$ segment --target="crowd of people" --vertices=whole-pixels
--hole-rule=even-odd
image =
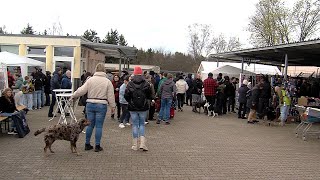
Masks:
[[[268,76],[263,76],[257,81],[253,82],[252,79],[242,79],[240,83],[238,78],[226,76],[220,73],[216,78],[211,72],[206,79],[202,80],[200,75],[197,75],[193,78],[191,73],[186,77],[181,72],[174,75],[170,73],[162,72],[158,74],[152,71],[148,72],[143,72],[139,65],[135,67],[132,75],[126,71],[122,71],[120,75],[109,72],[106,73],[104,64],[97,64],[94,74],[84,71],[81,77],[82,86],[75,91],[71,99],[81,98],[81,102],[84,106],[83,112],[85,116],[91,123],[86,132],[86,137],[85,150],[90,150],[94,148],[90,143],[91,136],[94,128],[96,129],[95,136],[95,151],[98,152],[104,150],[100,145],[102,133],[103,125],[108,107],[111,108],[111,118],[119,120],[119,128],[124,128],[127,126],[132,126],[132,130],[133,142],[132,149],[135,150],[141,149],[147,151],[145,132],[145,125],[154,120],[158,125],[162,122],[166,125],[170,125],[170,120],[174,115],[174,111],[183,112],[185,105],[191,106],[194,113],[199,113],[199,109],[204,108],[206,115],[211,116],[228,114],[226,113],[236,114],[236,101],[238,101],[238,110],[237,114],[239,119],[247,119],[247,123],[252,124],[259,122],[259,119],[267,118],[272,121],[278,117],[274,114],[279,108],[279,113],[280,125],[284,125],[289,113],[290,108],[295,97],[314,93],[316,97],[319,97],[319,89],[316,89],[316,82],[309,83],[305,80],[295,80],[291,78],[287,81],[284,81],[280,78],[275,78],[270,82]],[[72,89],[71,76],[71,71],[57,67],[53,73],[52,78],[50,71],[43,74],[41,69],[36,68],[31,77],[27,76],[23,79],[18,73],[15,78],[8,72],[9,84],[10,88],[4,91],[3,97],[0,99],[1,109],[2,113],[13,113],[17,108],[11,104],[22,104],[26,106],[28,110],[40,109],[44,106],[50,106],[48,114],[48,117],[53,117],[53,110],[56,100],[54,89]],[[13,93],[16,89],[16,96],[13,100]],[[155,118],[155,112],[159,113]],[[8,108],[7,112],[2,111]]]

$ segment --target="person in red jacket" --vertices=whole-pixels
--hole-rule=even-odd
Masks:
[[[15,83],[15,79],[11,74],[8,68],[7,70],[8,83],[8,87],[12,89],[12,87]]]
[[[218,86],[218,84],[214,78],[213,80],[213,75],[214,74],[210,73],[208,74],[208,78],[204,80],[203,87],[204,85],[204,94],[208,103],[210,104],[209,109],[210,112],[211,110],[211,116],[213,116],[213,112],[212,111],[214,107],[215,103],[216,96],[216,90]]]
[[[119,75],[114,75],[112,83],[114,88],[115,102],[116,102],[117,110],[117,118],[119,121],[120,117],[121,107],[119,100],[119,95],[120,87],[122,84],[120,80],[120,79]],[[114,118],[114,114],[115,113],[111,114],[111,118]]]

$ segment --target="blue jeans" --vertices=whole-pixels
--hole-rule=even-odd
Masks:
[[[282,105],[280,108],[280,117],[282,123],[283,121],[283,124],[286,120],[287,119],[290,107],[291,106],[286,105]]]
[[[24,94],[24,103],[23,104],[29,109],[27,110],[32,110],[33,104],[33,94],[31,93],[29,94]]]
[[[95,143],[96,145],[100,145],[100,141],[101,141],[103,125],[105,118],[107,110],[107,106],[106,104],[92,103],[87,103],[86,106],[86,110],[87,118],[90,122],[90,125],[87,127],[86,132],[86,144],[90,144],[90,141],[92,133],[94,128],[96,128],[95,137]]]
[[[139,138],[141,136],[145,136],[145,122],[147,114],[147,111],[130,111],[130,113],[132,121],[132,130],[133,138]]]
[[[170,115],[170,110],[172,103],[172,98],[163,98],[165,99],[161,99],[161,106],[159,114],[159,120],[169,121]]]
[[[14,115],[15,113],[16,115],[16,112],[12,113],[7,113],[3,112],[5,113],[0,113],[0,116],[10,117]],[[12,130],[14,128],[16,128],[16,127],[13,121],[11,121],[11,126]]]
[[[39,108],[37,109],[41,108],[41,98],[42,94],[40,93],[43,91],[39,90],[36,90],[38,91],[34,91],[33,94],[33,104],[34,108]]]

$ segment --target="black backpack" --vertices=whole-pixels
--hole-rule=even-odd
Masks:
[[[147,103],[147,100],[145,92],[143,88],[145,87],[143,82],[142,84],[138,85],[134,85],[133,88],[134,90],[132,96],[132,103],[134,107],[140,109],[140,108],[144,108],[146,103]]]

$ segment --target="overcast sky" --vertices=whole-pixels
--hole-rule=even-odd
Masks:
[[[72,35],[82,35],[85,30],[90,28],[96,30],[102,39],[111,28],[116,29],[125,36],[130,46],[134,45],[139,48],[163,48],[168,51],[172,51],[187,52],[188,46],[188,25],[195,23],[199,23],[210,24],[216,34],[222,33],[226,36],[238,36],[245,47],[249,47],[248,39],[250,35],[246,31],[248,23],[248,17],[254,13],[257,0],[187,0],[183,1],[177,0],[94,0],[56,0],[52,1],[34,0],[1,0],[0,11],[0,26],[5,25],[8,32],[19,33],[28,22],[33,26],[36,31],[42,31],[51,28],[54,22],[60,21],[64,34],[68,33]]]

